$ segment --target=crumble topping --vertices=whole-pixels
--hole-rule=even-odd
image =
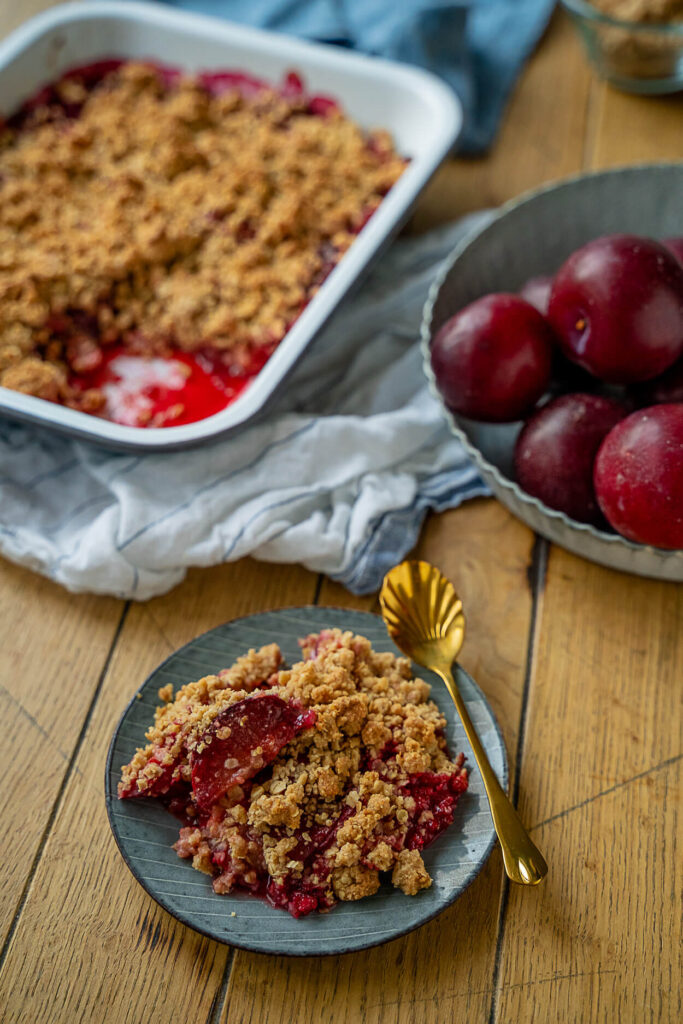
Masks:
[[[400,851],[392,873],[392,883],[408,895],[415,895],[418,891],[431,885],[431,880],[418,851],[413,849]]]
[[[102,411],[105,399],[97,388],[75,389],[73,375],[90,373],[103,363],[102,347],[120,344],[141,355],[209,349],[223,354],[227,366],[244,369],[252,365],[255,350],[269,355],[405,168],[386,132],[365,133],[326,97],[309,98],[293,72],[279,90],[239,74],[219,73],[191,77],[143,63],[108,61],[64,75],[0,129],[0,385],[93,412]]]
[[[122,771],[119,796],[159,796],[184,823],[174,849],[197,869],[213,876],[214,891],[248,890],[297,916],[330,908],[339,900],[358,900],[378,890],[381,873],[391,873],[392,884],[410,896],[432,885],[420,851],[452,823],[455,804],[469,783],[462,753],[451,760],[443,733],[445,720],[429,696],[429,685],[412,677],[409,659],[374,651],[366,638],[333,628],[301,640],[304,660],[290,668],[279,668],[281,656],[276,644],[249,653],[230,669],[182,687],[174,697],[167,686],[159,693],[163,703],[146,735],[149,742]]]

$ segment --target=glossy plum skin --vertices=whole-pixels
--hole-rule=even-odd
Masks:
[[[630,540],[666,549],[683,549],[683,404],[663,404],[636,411],[614,427],[602,443],[595,462],[594,481],[598,501],[605,516],[617,531]]]
[[[524,417],[547,389],[551,371],[552,333],[545,320],[533,306],[513,294],[500,293],[485,296],[468,305],[444,324],[432,340],[431,361],[438,386],[448,407],[455,412],[470,418],[490,422],[508,422]]]
[[[531,416],[517,439],[515,450],[515,466],[517,481],[526,492],[538,498],[550,507],[564,512],[573,520],[600,525],[603,521],[593,487],[593,468],[596,454],[603,440],[613,427],[627,415],[624,407],[612,399],[592,394],[576,393],[561,396],[551,401]]]
[[[543,315],[547,314],[553,278],[549,276],[536,276],[526,281],[519,292],[520,297],[527,301]]]
[[[625,383],[646,380],[663,372],[683,354],[683,268],[670,251],[657,242],[629,235],[613,235],[596,239],[574,252],[562,266],[553,281],[547,317],[566,355],[595,376],[612,383]]]

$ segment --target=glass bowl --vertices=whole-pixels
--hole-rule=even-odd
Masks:
[[[622,20],[603,13],[584,0],[560,0],[578,27],[590,59],[600,75],[622,90],[643,94],[662,94],[683,90],[683,21],[657,22],[639,22]]]

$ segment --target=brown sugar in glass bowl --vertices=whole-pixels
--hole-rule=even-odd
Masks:
[[[591,0],[561,0],[579,29],[590,59],[599,73],[617,87],[628,91],[645,94],[671,93],[683,89],[683,0]]]

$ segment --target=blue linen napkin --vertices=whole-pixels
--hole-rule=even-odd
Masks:
[[[218,442],[175,453],[132,455],[104,451],[92,445],[0,418],[0,553],[71,589],[143,600],[167,591],[181,581],[188,567],[212,565],[250,555],[266,562],[299,563],[337,579],[356,594],[377,591],[384,574],[413,548],[427,511],[451,508],[470,498],[489,493],[459,441],[450,433],[440,404],[429,392],[422,370],[418,336],[423,303],[438,266],[468,230],[483,225],[490,214],[480,213],[420,237],[400,239],[382,256],[351,301],[345,301],[295,369],[265,418]]]
[[[242,23],[349,46],[376,55],[421,66],[438,74],[455,90],[463,104],[465,119],[457,150],[472,155],[483,152],[492,144],[509,94],[523,64],[544,31],[554,6],[554,0],[371,0],[163,0],[174,7],[224,17]]]

